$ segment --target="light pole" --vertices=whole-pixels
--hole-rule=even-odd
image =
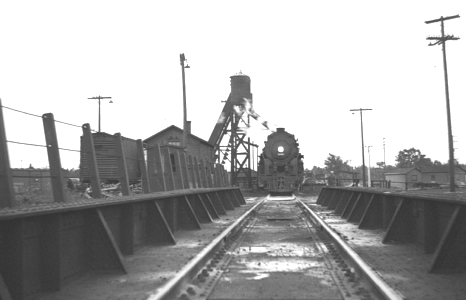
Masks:
[[[358,111],[360,112],[361,126],[361,133],[362,151],[362,165],[363,183],[363,187],[367,187],[366,180],[365,162],[364,155],[364,143],[363,126],[362,111],[373,110],[371,109],[364,109],[360,108],[358,109],[350,109],[350,111]]]
[[[370,148],[374,146],[366,146],[368,150],[368,187],[371,187],[371,175],[370,170],[371,166],[370,161]]]
[[[98,113],[98,132],[101,132],[101,100],[102,99],[111,99],[111,97],[103,97],[99,95],[99,96],[88,98],[89,99],[98,99],[99,108]],[[114,101],[110,100],[109,103],[114,103],[112,102]]]
[[[185,75],[185,68],[190,68],[190,67],[187,63],[185,67],[185,61],[187,61],[183,52],[180,55],[180,63],[182,71],[182,77],[183,97],[183,142],[182,147],[186,149],[187,149],[188,142],[187,121],[187,113],[186,96]]]

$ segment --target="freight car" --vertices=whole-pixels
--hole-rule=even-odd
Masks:
[[[273,191],[276,190],[282,191],[287,190],[293,190],[297,189],[302,181],[304,172],[303,167],[303,160],[304,156],[299,153],[299,144],[293,135],[285,131],[285,128],[277,128],[277,131],[269,135],[266,142],[259,160],[259,168],[258,181],[259,187]]]
[[[114,140],[114,136],[107,133],[98,132],[93,134],[92,133],[98,168],[99,176],[102,183],[115,183],[119,182],[119,175],[117,157]],[[123,145],[123,150],[125,155],[128,177],[130,183],[134,183],[140,180],[141,176],[137,158],[137,145],[136,140],[122,137]],[[81,135],[81,146],[80,169],[80,177],[82,182],[86,183],[90,182],[89,168],[87,148],[83,143],[83,138]]]

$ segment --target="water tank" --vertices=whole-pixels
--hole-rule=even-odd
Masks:
[[[231,94],[230,101],[231,101],[236,105],[243,104],[244,100],[242,99],[245,98],[250,99],[252,104],[251,84],[251,80],[250,77],[244,74],[240,71],[240,72],[230,77],[231,79]]]

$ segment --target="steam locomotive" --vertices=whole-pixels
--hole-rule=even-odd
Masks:
[[[258,184],[259,188],[271,190],[294,190],[298,188],[303,178],[304,171],[303,164],[303,160],[304,156],[299,153],[299,144],[293,135],[285,131],[285,128],[277,128],[277,131],[269,135],[259,159],[259,165]]]

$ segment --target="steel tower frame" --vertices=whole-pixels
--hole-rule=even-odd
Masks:
[[[237,104],[233,103],[231,94],[226,102],[219,119],[208,142],[214,145],[215,156],[218,162],[224,164],[226,160],[230,162],[231,174],[230,179],[231,185],[236,185],[238,176],[242,172],[246,175],[248,187],[252,189],[251,162],[251,146],[255,146],[247,135],[245,129],[250,128],[250,117],[245,111],[244,104]],[[247,165],[248,169],[244,169]]]

